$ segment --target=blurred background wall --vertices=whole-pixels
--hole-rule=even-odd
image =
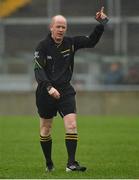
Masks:
[[[96,114],[108,115],[112,114],[135,115],[139,115],[139,53],[138,49],[139,41],[139,13],[138,9],[139,5],[139,0],[130,1],[132,0],[102,0],[98,1],[94,0],[69,0],[0,0],[0,115],[14,115],[19,114],[32,115],[36,114],[35,99],[35,89],[37,85],[34,77],[33,68],[33,60],[34,50],[39,41],[47,35],[49,22],[51,17],[56,14],[63,14],[68,20],[68,30],[67,35],[71,36],[78,35],[89,35],[97,23],[94,18],[96,12],[103,6],[110,19],[109,23],[106,28],[102,38],[95,48],[91,49],[86,49],[78,51],[75,57],[75,67],[72,82],[77,91],[78,112],[82,114]]]

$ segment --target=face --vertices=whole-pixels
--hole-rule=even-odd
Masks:
[[[52,37],[56,43],[61,43],[66,32],[67,28],[67,23],[65,18],[61,16],[58,16],[54,17],[51,24],[50,25],[50,32],[51,30]]]

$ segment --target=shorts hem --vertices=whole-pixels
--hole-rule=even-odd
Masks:
[[[52,116],[54,115],[50,116],[44,116],[39,114],[39,117],[45,119],[51,119],[56,115]]]

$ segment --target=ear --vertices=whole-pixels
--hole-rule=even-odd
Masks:
[[[50,29],[51,33],[53,30],[52,26]]]
[[[53,28],[51,24],[49,26],[50,31],[52,32],[53,30]]]

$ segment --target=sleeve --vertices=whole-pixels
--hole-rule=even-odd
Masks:
[[[74,49],[75,51],[82,48],[91,48],[95,47],[96,43],[97,44],[101,37],[104,31],[104,25],[100,24],[98,25],[97,25],[92,33],[88,36],[77,36],[73,38],[74,44]]]
[[[36,81],[39,83],[37,84],[42,83],[46,86],[47,89],[48,86],[52,86],[51,85],[50,81],[45,72],[44,68],[46,65],[46,59],[45,54],[44,52],[42,43],[39,43],[39,44],[36,49],[34,55],[34,65],[35,63],[34,68],[34,70]]]

